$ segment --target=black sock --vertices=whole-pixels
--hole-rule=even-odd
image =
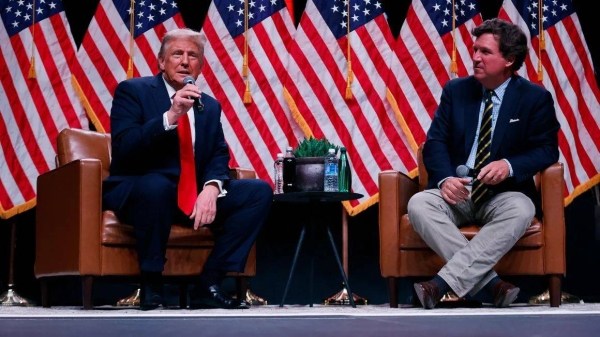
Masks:
[[[501,281],[502,280],[498,277],[500,276],[496,276],[486,284],[485,287],[486,290],[493,295],[494,287],[497,283]]]
[[[438,285],[440,292],[439,297],[440,295],[440,298],[450,290],[450,288],[446,281],[438,275],[437,275],[431,280],[433,281]]]
[[[209,287],[213,285],[218,285],[220,286],[223,279],[225,278],[226,272],[218,270],[211,269],[207,269],[205,268],[200,274],[198,278],[199,283],[205,287]]]

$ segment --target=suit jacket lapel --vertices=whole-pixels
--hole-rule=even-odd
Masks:
[[[151,83],[151,95],[154,102],[154,106],[156,107],[156,113],[161,114],[161,115],[165,112],[169,110],[171,106],[171,101],[167,91],[166,87],[162,78],[162,73],[158,73],[160,74],[156,75]]]
[[[467,99],[465,100],[464,113],[465,137],[465,149],[464,147],[465,161],[469,154],[475,142],[475,137],[479,120],[479,113],[481,108],[481,104],[483,96],[482,92],[483,90],[481,85],[473,78],[474,85],[472,89],[467,90]]]
[[[519,77],[513,76],[506,89],[495,126],[492,141],[490,158],[494,160],[508,126],[511,118],[518,114],[518,108],[517,108],[520,98],[518,91],[520,86]]]

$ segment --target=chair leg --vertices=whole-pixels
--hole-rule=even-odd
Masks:
[[[390,308],[398,308],[398,278],[394,277],[387,277],[387,285],[388,295],[390,303]]]
[[[240,300],[244,300],[246,299],[246,295],[248,291],[249,287],[249,277],[245,276],[240,276],[235,278],[236,282],[236,288],[237,298]]]
[[[86,310],[91,310],[93,307],[93,303],[92,299],[93,293],[93,276],[87,275],[86,275],[82,277],[82,289],[83,305],[83,309]]]
[[[561,302],[561,275],[549,275],[549,286],[550,306],[553,307],[559,307],[559,306]]]
[[[46,308],[50,308],[49,297],[49,290],[48,279],[45,277],[43,277],[39,279],[40,285],[41,295],[42,307]]]
[[[180,285],[180,292],[179,303],[180,309],[186,309],[187,307],[188,286],[189,285],[185,282],[181,282]]]

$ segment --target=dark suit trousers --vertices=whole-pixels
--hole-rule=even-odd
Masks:
[[[166,248],[171,225],[176,223],[193,226],[193,222],[180,211],[177,205],[177,181],[161,174],[151,173],[119,184],[105,193],[103,198],[104,208],[113,210],[122,222],[132,225],[135,230],[139,263],[141,271],[158,272],[164,271]],[[227,188],[227,195],[217,199],[217,213],[215,221],[207,226],[215,233],[216,240],[212,251],[204,267],[212,270],[243,272],[249,252],[268,214],[272,200],[272,189],[266,182],[256,179],[230,180]],[[122,192],[132,190],[127,194]]]

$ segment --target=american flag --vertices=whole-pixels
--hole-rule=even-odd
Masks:
[[[466,76],[472,74],[471,58],[473,39],[470,33],[471,29],[483,21],[476,0],[414,0],[410,7],[396,43],[394,56],[391,65],[391,75],[388,84],[390,101],[398,118],[410,141],[412,149],[416,152],[418,145],[425,141],[426,135],[439,102],[443,86],[452,78]],[[455,56],[456,73],[450,72],[453,59],[453,52]],[[453,26],[453,14],[456,19]]]
[[[383,12],[380,0],[309,0],[299,24],[288,68],[291,79],[286,85],[288,101],[306,136],[325,137],[331,142],[347,148],[353,174],[352,191],[365,195],[361,199],[344,204],[346,208],[353,216],[378,201],[377,175],[381,170],[394,169],[410,174],[416,167],[416,160],[407,143],[386,96],[386,86],[392,54],[393,37]],[[349,66],[351,66],[351,99],[347,94]],[[348,23],[351,32],[348,36]]]
[[[7,218],[33,207],[36,199],[36,178],[54,167],[57,134],[64,128],[88,128],[88,123],[85,113],[73,89],[71,82],[71,72],[78,66],[75,54],[75,46],[60,0],[0,0],[0,69],[5,69],[0,72],[0,218]]]
[[[559,136],[560,161],[565,163],[565,203],[569,204],[573,199],[600,181],[600,94],[594,75],[594,69],[578,18],[570,0],[505,0],[500,11],[499,17],[519,25],[530,38],[529,53],[523,68],[519,72],[521,76],[542,85],[552,93],[555,103],[557,117],[561,125]],[[541,68],[538,75],[538,62],[541,58]],[[539,74],[543,80],[537,79]],[[540,48],[544,43],[546,48]]]
[[[226,140],[230,146],[231,158],[230,166],[239,166],[254,169],[258,178],[272,183],[274,157],[288,145],[295,146],[302,133],[292,117],[289,108],[284,101],[282,84],[287,78],[286,67],[289,55],[288,47],[292,41],[295,30],[284,0],[249,0],[247,13],[248,29],[245,34],[245,11],[244,0],[214,0],[210,6],[202,30],[208,39],[205,51],[205,63],[198,82],[201,90],[214,97],[221,103],[223,108],[222,121]],[[248,77],[244,76],[245,41],[247,41]],[[251,98],[251,103],[243,103],[247,83]]]
[[[82,66],[82,71],[74,74],[76,78],[81,98],[91,120],[98,131],[110,132],[110,111],[114,91],[118,83],[128,78],[128,69],[133,77],[146,76],[156,74],[158,70],[157,55],[163,35],[169,30],[185,27],[175,0],[135,0],[133,11],[131,9],[132,0],[101,0],[91,21],[78,51],[77,56]],[[133,30],[133,44],[130,38]]]

